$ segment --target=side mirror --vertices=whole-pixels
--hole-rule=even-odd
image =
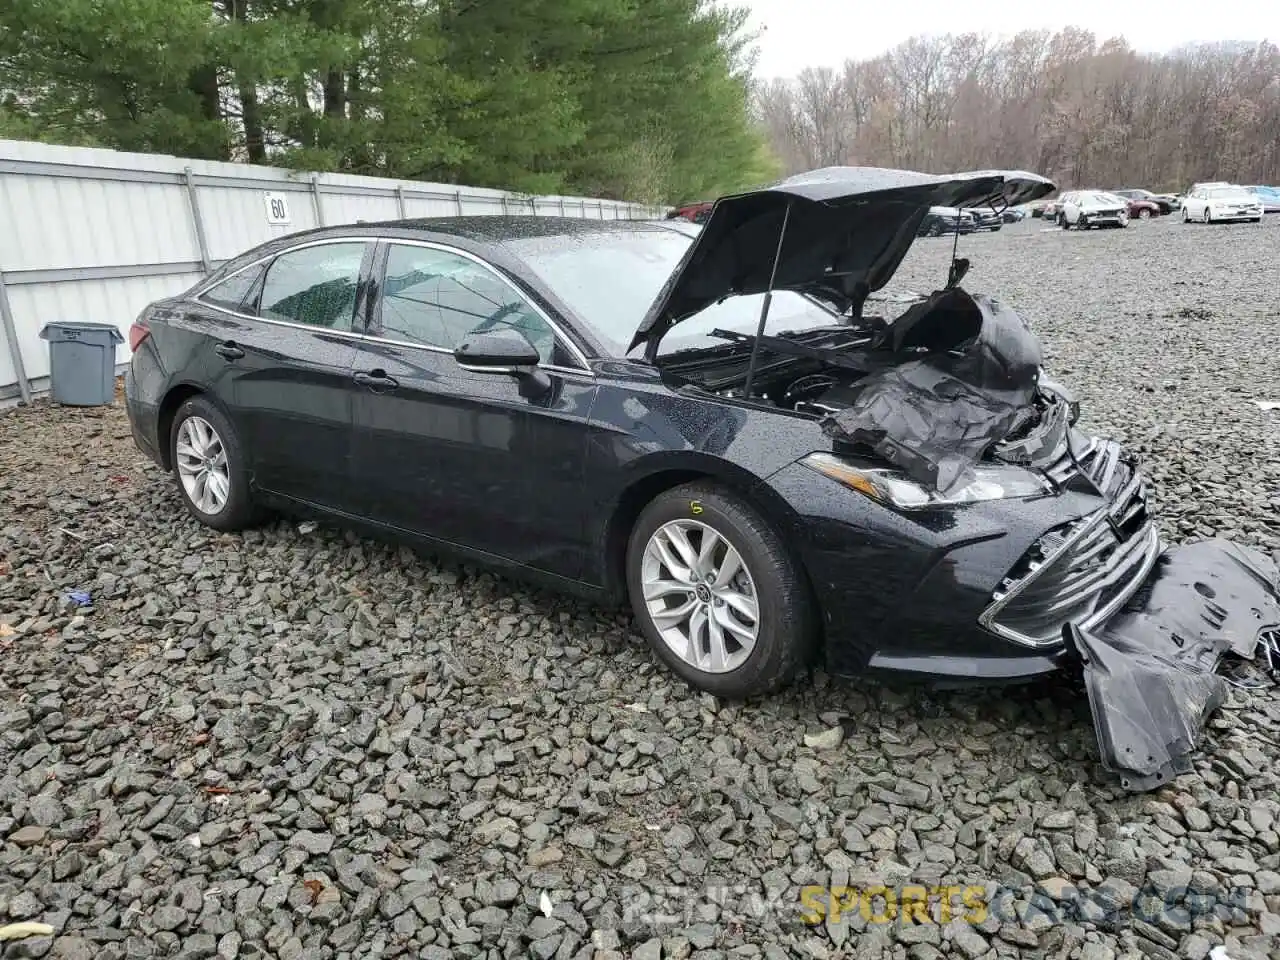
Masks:
[[[537,366],[540,358],[537,350],[525,336],[515,329],[507,327],[471,333],[454,351],[455,360],[464,368],[498,373],[527,373]]]

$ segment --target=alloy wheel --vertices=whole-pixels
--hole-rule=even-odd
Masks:
[[[220,513],[226,506],[231,490],[230,470],[223,441],[209,422],[198,416],[190,416],[182,422],[179,428],[175,448],[176,460],[180,481],[189,500],[200,512],[211,516]]]
[[[760,615],[754,579],[743,561],[740,551],[722,534],[704,523],[682,519],[667,522],[654,531],[645,546],[641,567],[642,590],[646,609],[664,643],[685,663],[707,673],[728,673],[742,665],[754,649],[759,629]]]

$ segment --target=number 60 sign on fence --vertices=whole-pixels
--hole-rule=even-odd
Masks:
[[[271,225],[289,224],[291,220],[287,195],[275,193],[266,193],[264,197],[266,209],[267,221]]]

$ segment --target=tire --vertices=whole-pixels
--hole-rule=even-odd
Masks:
[[[1060,215],[1059,220],[1061,227],[1064,231],[1070,229],[1070,225],[1065,215]]]
[[[1138,214],[1138,218],[1143,220],[1150,219],[1152,215],[1151,210],[1144,208],[1139,210]]]
[[[925,234],[930,237],[937,237],[941,236],[942,232],[940,224],[936,222],[931,224]]]
[[[653,651],[668,668],[695,688],[732,700],[771,693],[786,685],[810,659],[816,631],[815,605],[802,569],[772,527],[749,505],[714,483],[696,482],[672,489],[656,497],[641,513],[632,532],[627,552],[626,574],[628,591],[637,620]],[[669,536],[682,534],[695,554],[703,545],[708,530],[737,552],[748,578],[730,580],[728,591],[739,599],[729,604],[719,598],[730,595],[704,578],[684,591],[689,579],[677,576],[657,555],[663,551],[678,561],[681,553]],[[719,624],[728,618],[740,629],[748,620],[737,612],[743,596],[754,598],[756,612],[754,644],[748,647]],[[645,581],[666,590],[651,601],[659,609],[695,608],[689,616],[659,627],[645,595]],[[710,659],[713,622],[724,638],[724,649],[736,647],[717,663]],[[704,611],[696,632],[697,644],[687,644],[699,608]],[[707,571],[724,567],[725,554],[716,547],[722,563],[709,562]],[[676,651],[696,645],[696,656]]]
[[[1259,223],[1259,224],[1263,222],[1263,218],[1262,217],[1258,217],[1256,218],[1251,218],[1251,222],[1255,223]]]
[[[1208,225],[1214,222],[1210,215],[1209,209],[1210,208],[1206,207],[1203,213],[1202,218],[1202,223]]]
[[[1184,224],[1188,224],[1191,222],[1190,217],[1186,209],[1184,207],[1182,210],[1182,221]]]
[[[220,531],[233,531],[250,526],[260,517],[251,499],[246,460],[236,432],[228,419],[216,405],[203,395],[196,395],[183,402],[174,418],[169,439],[172,468],[181,497],[189,513],[204,525]],[[213,490],[214,498],[208,501],[210,510],[198,502],[189,488],[192,472],[202,460],[191,452],[207,454],[203,461],[216,477],[206,475],[203,487],[197,483],[195,490]],[[208,429],[213,439],[201,450],[199,441]],[[216,494],[225,484],[225,496],[217,502]],[[190,448],[180,455],[180,443]],[[223,469],[218,471],[219,451]]]

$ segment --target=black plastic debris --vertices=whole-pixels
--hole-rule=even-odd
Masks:
[[[972,295],[959,288],[945,288],[907,310],[888,330],[893,340],[884,347],[909,359],[866,377],[854,388],[852,405],[825,418],[824,431],[837,440],[868,447],[919,482],[943,493],[972,481],[972,470],[992,445],[1006,438],[1032,409],[1042,357],[1040,342],[1017,313],[985,295]]]
[[[1124,788],[1139,791],[1153,790],[1192,768],[1190,755],[1199,745],[1207,719],[1227,700],[1228,683],[1217,671],[1227,656],[1251,660],[1262,650],[1268,668],[1280,626],[1280,569],[1275,562],[1253,549],[1220,538],[1172,548],[1162,554],[1148,579],[1129,604],[1099,627],[1088,631],[1070,623],[1064,629],[1065,639],[1082,667],[1104,768],[1118,775]]]

